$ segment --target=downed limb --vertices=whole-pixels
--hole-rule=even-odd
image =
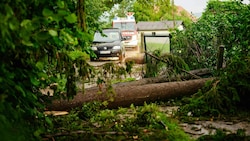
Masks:
[[[205,75],[210,75],[211,73],[209,69],[205,68],[201,69],[194,70],[188,71],[187,71],[184,73],[170,77],[168,77],[164,75],[159,76],[155,77],[148,78],[144,78],[136,81],[128,82],[118,83],[114,85],[116,85],[121,87],[124,86],[129,86],[127,85],[135,86],[148,84],[159,83],[169,82],[176,81],[181,81],[200,78]]]
[[[53,134],[49,134],[43,135],[43,138],[53,138],[63,136],[70,136],[76,134],[87,134],[102,135],[125,135],[129,133],[127,132],[121,132],[109,131],[103,132],[105,131],[90,131],[79,130],[75,131],[65,131]]]
[[[208,78],[204,79],[198,79],[186,81],[174,82],[163,83],[149,84],[132,86],[130,85],[118,85],[112,86],[115,92],[115,96],[113,97],[111,102],[109,97],[104,89],[100,95],[99,87],[94,87],[86,89],[84,94],[80,92],[71,100],[57,100],[53,101],[51,105],[47,105],[49,110],[69,110],[76,107],[82,107],[83,103],[97,101],[103,102],[104,101],[109,101],[108,108],[113,108],[130,106],[132,104],[136,105],[140,105],[146,102],[150,102],[159,101],[171,98],[177,97],[181,97],[191,95],[195,93],[204,85],[206,81],[213,79],[212,78]]]

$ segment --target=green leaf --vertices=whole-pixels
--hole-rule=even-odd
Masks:
[[[40,136],[43,132],[43,130],[41,129],[39,129],[35,131],[34,134],[35,137],[39,138]]]
[[[18,27],[19,25],[17,20],[16,19],[10,22],[9,23],[9,27],[11,30],[15,30],[19,28]]]
[[[65,6],[65,5],[64,1],[57,1],[57,6],[60,8],[64,8]]]
[[[31,77],[30,79],[31,83],[35,86],[39,86],[40,82],[40,81],[35,78]]]
[[[59,15],[59,14],[54,15],[53,17],[51,17],[51,19],[49,20],[56,21],[57,23],[60,22],[63,19],[63,16],[65,16],[65,15]],[[67,14],[66,15],[67,15]]]
[[[32,42],[24,40],[22,40],[22,44],[28,46],[34,46],[34,44]]]
[[[9,5],[6,5],[4,6],[7,14],[6,13],[6,17],[10,17],[14,15],[14,13],[12,9]]]
[[[37,61],[36,66],[40,71],[43,70],[44,66],[43,62],[39,61],[41,62],[38,62]]]
[[[51,120],[49,119],[51,118],[45,117],[45,121],[47,122],[49,126],[53,126],[53,124]]]
[[[72,23],[76,23],[77,21],[77,16],[73,13],[69,15],[64,18],[68,21],[66,22]]]
[[[36,34],[36,38],[39,40],[46,40],[51,37],[48,33],[49,32],[40,32]]]
[[[58,15],[65,16],[69,14],[69,12],[65,10],[58,10]]]
[[[15,30],[15,26],[11,23],[9,23],[9,27],[11,30]]]
[[[22,87],[18,85],[16,85],[15,88],[17,91],[21,92],[24,97],[26,97],[26,95]]]
[[[52,16],[53,15],[53,11],[50,10],[46,8],[44,8],[42,12],[42,14],[46,17]]]
[[[48,31],[51,36],[58,36],[58,35],[57,31],[53,30],[50,30]]]
[[[21,27],[28,26],[32,25],[31,24],[31,20],[27,19],[23,20],[21,23]]]
[[[38,76],[41,80],[45,80],[48,79],[48,75],[46,73],[42,72],[40,72],[39,74],[38,72]]]
[[[84,52],[76,50],[77,51],[71,51],[68,53],[69,57],[73,60],[75,60],[79,58],[81,58],[85,60],[88,58],[88,54],[87,56],[86,52]]]

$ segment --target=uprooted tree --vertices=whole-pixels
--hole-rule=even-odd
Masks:
[[[176,56],[169,54],[163,54],[160,58],[154,55],[150,54],[152,58],[154,63],[150,65],[147,63],[147,67],[155,67],[151,65],[157,65],[161,64],[160,67],[152,73],[146,72],[152,74],[157,74],[157,77],[144,78],[136,81],[120,83],[116,84],[112,84],[111,81],[116,78],[118,73],[118,77],[125,75],[131,71],[133,63],[133,61],[126,62],[126,69],[122,66],[118,66],[113,63],[107,63],[100,67],[99,65],[99,70],[98,74],[106,74],[104,75],[99,75],[97,81],[98,86],[86,89],[81,89],[84,91],[79,91],[77,95],[71,100],[61,98],[61,99],[52,101],[52,104],[47,107],[50,110],[69,110],[77,107],[81,107],[84,103],[97,101],[101,102],[106,103],[105,106],[110,108],[125,107],[129,106],[132,104],[136,105],[140,105],[146,102],[163,101],[171,98],[188,96],[198,92],[199,89],[202,88],[207,80],[212,80],[212,78],[208,78],[202,79],[203,75],[210,75],[209,69],[203,69],[188,71],[185,70],[188,68],[185,63],[182,59]],[[161,73],[156,72],[161,70]],[[195,78],[197,80],[190,80]],[[159,68],[165,68],[164,70]],[[182,81],[184,80],[188,80],[190,81]]]
[[[176,82],[155,83],[140,85],[133,85],[125,84],[119,83],[121,84],[114,85],[112,89],[113,93],[111,93],[105,86],[101,91],[98,87],[94,87],[86,89],[84,93],[80,92],[71,100],[54,100],[50,106],[46,107],[50,110],[69,110],[73,109],[77,107],[82,107],[83,104],[89,102],[106,102],[105,106],[109,108],[128,107],[132,104],[137,105],[143,105],[144,102],[148,102],[163,101],[167,99],[179,97],[189,96],[197,92],[201,88],[202,88],[207,81],[213,79],[197,79],[193,80]]]

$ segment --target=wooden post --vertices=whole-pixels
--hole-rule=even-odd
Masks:
[[[141,34],[141,46],[140,44],[141,48],[140,46],[142,52],[145,52],[145,46],[144,41],[145,43],[144,39],[145,41],[144,36],[144,32],[141,32],[140,36]]]
[[[169,34],[169,49],[170,53],[172,53],[171,46],[171,42],[172,36],[170,32]]]
[[[223,61],[224,49],[224,45],[220,45],[219,48],[218,54],[217,65],[217,70],[221,69],[223,65]]]
[[[141,47],[142,45],[141,49],[142,47],[144,54],[145,52],[145,61],[147,64],[147,53],[146,55],[147,50],[145,37],[144,32],[141,32]]]

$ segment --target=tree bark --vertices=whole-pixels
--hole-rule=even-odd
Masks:
[[[121,87],[124,86],[136,86],[148,84],[158,83],[162,83],[176,81],[183,81],[193,79],[197,79],[197,75],[198,76],[201,77],[205,75],[211,75],[211,73],[209,69],[205,68],[201,69],[193,70],[177,75],[176,75],[172,77],[167,77],[163,75],[161,76],[154,77],[148,78],[144,78],[137,81],[127,82],[119,83],[114,85],[116,85]],[[195,75],[196,77],[194,77]]]
[[[213,79],[211,78],[204,79],[197,79],[193,80],[176,82],[160,83],[152,84],[138,85],[132,86],[134,85],[114,85],[113,87],[115,94],[112,101],[110,101],[110,97],[106,94],[106,90],[100,91],[98,87],[94,87],[86,89],[84,94],[80,92],[71,100],[56,100],[52,102],[52,104],[47,106],[48,110],[69,110],[73,108],[80,107],[85,103],[89,102],[98,101],[102,102],[104,101],[108,101],[107,107],[109,108],[126,107],[132,104],[137,105],[141,105],[145,102],[149,102],[160,101],[165,100],[170,98],[181,97],[191,95],[195,93],[204,85],[206,81]]]
[[[78,0],[77,3],[77,9],[78,19],[78,23],[79,27],[80,27],[84,30],[82,31],[87,31],[86,20],[86,18],[85,9],[86,11],[85,6],[85,0]]]

